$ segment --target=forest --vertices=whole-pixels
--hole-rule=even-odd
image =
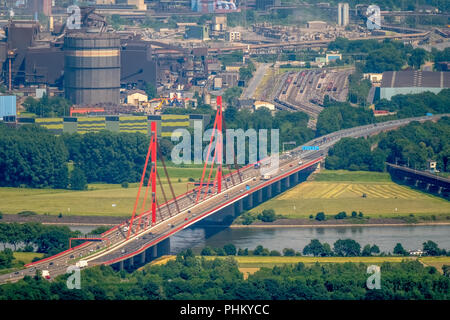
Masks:
[[[204,299],[219,300],[223,299],[232,300],[318,300],[340,299],[353,300],[388,300],[397,299],[420,300],[430,299],[437,300],[445,300],[450,298],[450,280],[447,274],[441,274],[433,267],[424,266],[418,261],[404,261],[400,263],[382,263],[380,267],[381,275],[381,289],[371,291],[366,287],[367,273],[367,265],[352,263],[334,264],[334,263],[306,265],[302,263],[277,266],[270,268],[264,267],[244,280],[235,258],[209,259],[196,257],[189,249],[164,265],[145,266],[143,270],[129,274],[125,271],[115,272],[109,267],[103,266],[86,269],[81,271],[81,290],[69,290],[66,285],[68,275],[60,276],[50,283],[39,276],[32,277],[28,276],[18,282],[0,286],[0,300],[151,300],[182,299],[197,300]]]
[[[340,169],[357,170],[384,171],[385,162],[396,163],[404,165],[421,170],[427,169],[427,159],[432,159],[437,161],[437,166],[440,171],[447,172],[450,170],[450,117],[444,117],[435,123],[428,121],[422,124],[418,122],[413,122],[397,130],[379,134],[368,139],[362,138],[345,138],[338,142],[330,150],[325,162],[326,168],[333,170]]]

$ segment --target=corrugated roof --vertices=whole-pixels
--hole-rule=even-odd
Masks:
[[[417,71],[389,71],[383,73],[383,77],[381,87],[388,88],[413,87],[442,88],[450,88],[450,72]]]

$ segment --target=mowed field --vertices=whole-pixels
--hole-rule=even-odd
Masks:
[[[384,173],[367,172],[325,171],[317,175],[313,181],[307,181],[271,200],[253,209],[252,212],[260,212],[265,209],[275,209],[276,213],[292,218],[306,218],[321,211],[329,215],[344,211],[349,215],[352,211],[363,212],[365,216],[375,217],[373,218],[404,216],[411,214],[418,215],[450,216],[450,201],[392,182],[388,174]]]
[[[138,189],[138,183],[131,183],[128,188],[122,188],[120,184],[89,184],[87,191],[77,191],[58,189],[5,188],[0,188],[0,212],[8,214],[15,214],[22,211],[33,211],[39,214],[44,214],[57,215],[61,213],[65,216],[71,215],[114,216],[130,216],[133,208]],[[169,174],[175,194],[179,195],[187,191],[188,183],[189,178],[200,179],[203,168],[168,168]],[[170,190],[164,175],[164,171],[160,168],[158,171],[164,186],[164,190],[168,199],[172,198]],[[158,186],[157,191],[158,204],[165,203],[164,198],[160,188]],[[141,199],[143,199],[145,188],[141,190]],[[147,200],[147,207],[151,204]],[[192,183],[188,187],[193,188]]]

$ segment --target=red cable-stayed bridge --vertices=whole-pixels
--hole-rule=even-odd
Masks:
[[[234,170],[227,166],[229,173],[223,174],[222,162],[223,146],[220,139],[215,139],[214,156],[205,162],[201,180],[195,188],[176,197],[171,187],[172,198],[168,200],[156,169],[158,151],[156,125],[151,126],[150,142],[135,204],[130,219],[107,231],[97,238],[87,238],[85,242],[58,254],[26,265],[24,269],[13,273],[0,276],[0,282],[15,281],[27,275],[33,276],[37,270],[47,270],[51,277],[66,273],[67,268],[80,260],[87,261],[88,267],[104,264],[120,269],[127,268],[131,269],[145,264],[159,256],[170,253],[170,237],[180,231],[208,217],[219,219],[225,215],[237,216],[245,210],[250,209],[296,185],[304,180],[307,175],[314,170],[323,159],[328,149],[343,137],[356,137],[367,136],[394,129],[414,121],[436,120],[445,115],[435,115],[397,120],[342,130],[312,140],[303,146],[319,146],[319,149],[298,147],[288,153],[279,155],[279,170],[272,170],[269,175],[261,175],[260,168],[268,161],[261,161],[258,165],[252,164],[239,168],[236,164]],[[221,97],[218,97],[218,108],[212,134],[220,137],[222,129],[226,129],[221,110]],[[157,180],[158,181],[165,200],[164,204],[157,204],[156,193]],[[170,179],[165,168],[164,159],[160,157],[167,178],[170,186]],[[218,164],[215,171],[213,167],[216,159]],[[211,135],[209,150],[213,139]],[[144,197],[140,196],[144,189]],[[150,209],[146,208],[149,203]]]

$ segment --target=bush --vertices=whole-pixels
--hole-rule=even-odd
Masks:
[[[215,248],[214,250],[216,255],[219,256],[225,256],[226,254],[223,248]]]
[[[28,216],[32,216],[37,215],[37,213],[32,211],[22,211],[16,214],[19,214],[17,215],[28,217]]]
[[[318,214],[317,212],[315,219],[318,221],[322,221],[326,220],[326,218],[324,212],[319,212]]]
[[[333,217],[336,219],[345,219],[347,216],[345,211],[341,211],[343,212],[340,212],[336,215]]]
[[[34,247],[32,245],[28,245],[23,248],[23,252],[34,252]]]
[[[195,182],[195,179],[191,177],[189,177],[188,180],[190,182]]]
[[[311,220],[315,218],[314,217],[312,214],[309,216],[309,220],[310,218]]]
[[[201,252],[201,255],[204,256],[213,256],[215,254],[214,250],[210,247],[204,247]]]
[[[358,216],[361,218],[363,218],[363,213],[361,212],[360,211]]]
[[[269,256],[269,252],[270,253],[268,249],[263,247],[264,246],[258,245],[253,252],[253,255],[258,256]]]
[[[62,213],[59,213],[58,218],[62,218],[63,217]]]
[[[248,248],[244,248],[246,249],[239,248],[237,255],[240,256],[247,256],[249,255],[249,251]]]
[[[291,248],[284,248],[283,251],[283,255],[286,256],[295,256],[295,250]]]
[[[351,218],[356,218],[357,216],[357,212],[356,211],[352,211],[351,216],[353,217]]]
[[[272,256],[281,256],[281,253],[280,252],[276,250],[271,250],[273,251],[270,251],[269,255]]]
[[[247,212],[247,213],[242,214],[241,218],[242,220],[242,224],[245,225],[249,225],[253,223],[256,219],[254,216]]]
[[[128,188],[129,187],[129,183],[126,181],[125,181],[121,183],[121,187],[124,188]]]
[[[264,222],[272,222],[276,220],[276,215],[274,210],[273,209],[269,209],[267,210],[263,210],[263,212],[257,216],[258,219]]]
[[[236,247],[234,246],[236,245],[234,245],[230,243],[231,244],[226,244],[223,248],[227,256],[228,255],[232,255],[232,256],[236,255],[237,251]]]

